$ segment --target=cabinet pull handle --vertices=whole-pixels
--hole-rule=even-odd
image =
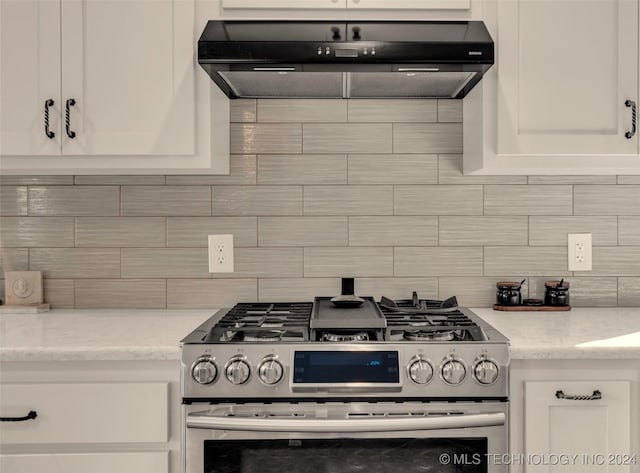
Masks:
[[[636,101],[626,100],[625,102],[625,106],[631,108],[632,118],[632,127],[631,131],[629,131],[625,132],[625,136],[627,139],[631,139],[636,133]]]
[[[592,395],[565,395],[562,390],[558,390],[555,394],[556,399],[577,400],[598,400],[602,399],[602,393],[598,390],[594,390]]]
[[[65,125],[66,123],[66,132],[69,138],[75,138],[76,134],[75,132],[70,129],[70,107],[75,105],[76,101],[72,98],[71,98],[66,101],[66,102]]]
[[[50,139],[52,139],[55,137],[55,133],[49,130],[49,107],[52,107],[55,103],[53,99],[48,99],[45,101],[44,116],[45,132],[46,136]]]
[[[22,417],[0,417],[0,421],[5,422],[17,422],[31,420],[36,418],[37,416],[37,412],[32,410],[30,411],[29,411],[27,415]]]

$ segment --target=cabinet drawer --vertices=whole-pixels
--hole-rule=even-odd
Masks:
[[[4,422],[0,424],[3,444],[70,443],[109,443],[164,442],[168,441],[168,383],[67,383],[63,384],[5,384],[0,386],[0,417],[17,417],[26,415],[31,409],[37,412],[37,419],[20,422]]]
[[[121,472],[150,473],[168,473],[168,452],[129,452],[127,453],[98,453],[76,454],[43,454],[21,455],[0,455],[0,471],[15,473],[32,473],[36,472],[59,473],[108,473]]]

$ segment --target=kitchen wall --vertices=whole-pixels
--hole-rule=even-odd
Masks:
[[[340,291],[339,276],[355,276],[357,294],[407,298],[413,289],[428,298],[457,296],[462,305],[487,306],[494,301],[496,280],[526,280],[524,295],[541,297],[545,279],[563,277],[571,282],[572,303],[577,306],[640,306],[640,176],[461,176],[462,116],[461,100],[245,100],[232,102],[231,172],[229,176],[1,176],[0,184],[0,263],[3,270],[43,270],[46,299],[55,307],[195,308],[228,305],[240,300],[309,300],[315,295],[334,295]],[[207,234],[234,233],[236,273],[210,275],[207,264]],[[574,274],[567,271],[566,233],[593,232],[593,271]]]

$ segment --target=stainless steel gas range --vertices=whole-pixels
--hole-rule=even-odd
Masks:
[[[317,297],[313,303],[242,303],[216,314],[182,340],[182,390],[184,422],[184,464],[186,473],[270,472],[274,471],[343,473],[355,471],[388,472],[401,467],[406,473],[430,471],[477,473],[507,473],[505,462],[496,461],[508,452],[508,411],[509,353],[508,340],[468,309],[458,307],[454,298],[444,301],[420,300],[415,293],[411,300],[362,298],[359,302]]]

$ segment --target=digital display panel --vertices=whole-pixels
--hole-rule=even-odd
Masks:
[[[326,384],[349,383],[380,383],[399,384],[399,369],[398,352],[392,351],[296,351],[294,357],[293,383],[300,384]]]

